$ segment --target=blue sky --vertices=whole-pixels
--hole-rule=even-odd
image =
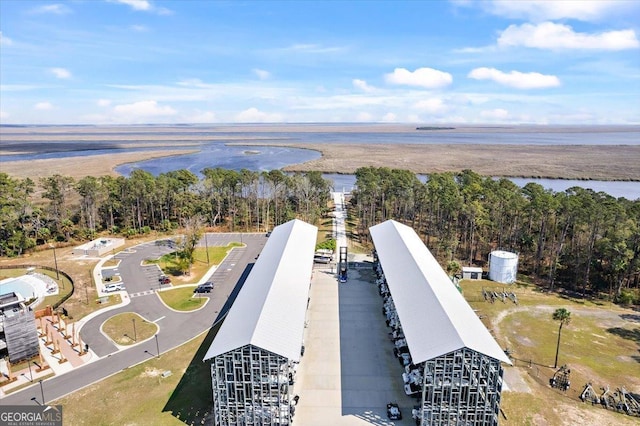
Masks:
[[[258,122],[336,122],[589,124],[640,123],[640,4],[636,1],[379,1],[323,2],[301,1],[220,1],[84,0],[53,2],[0,0],[0,119],[2,123],[47,124],[229,123]]]

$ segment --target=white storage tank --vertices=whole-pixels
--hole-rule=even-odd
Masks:
[[[489,258],[489,279],[493,281],[510,284],[516,281],[518,260],[518,254],[501,250],[497,250],[490,253]]]

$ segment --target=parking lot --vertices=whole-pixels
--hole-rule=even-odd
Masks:
[[[301,361],[296,378],[295,391],[300,397],[293,423],[307,426],[346,425],[415,425],[410,413],[415,401],[403,392],[402,367],[393,354],[393,345],[388,336],[388,331],[382,311],[382,300],[377,291],[377,287],[369,281],[370,270],[350,270],[348,283],[338,284],[335,273],[331,269],[322,267],[315,270],[312,282],[308,315],[308,326],[305,332],[305,353]],[[403,421],[388,421],[386,414],[386,405],[389,401],[399,403],[403,416]]]

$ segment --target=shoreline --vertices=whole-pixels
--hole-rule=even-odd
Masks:
[[[154,151],[111,154],[106,154],[48,159],[26,160],[0,162],[0,172],[6,173],[11,176],[23,179],[28,177],[36,180],[43,177],[48,177],[58,174],[79,179],[89,176],[99,177],[108,175],[116,177],[121,175],[115,172],[115,168],[121,165],[159,158],[186,155],[199,152],[198,150],[163,150],[161,151]]]
[[[358,167],[385,167],[408,170],[418,174],[453,172],[469,169],[481,175],[494,177],[600,181],[640,182],[640,145],[519,145],[497,144],[331,144],[245,140],[224,144],[232,146],[254,147],[263,146],[282,146],[319,152],[322,157],[307,162],[285,166],[282,170],[288,172],[318,171],[329,174],[353,174]],[[177,144],[173,147],[186,149],[142,151],[128,153],[102,154],[51,159],[24,160],[0,162],[0,171],[16,177],[29,177],[36,178],[58,174],[79,178],[87,176],[120,175],[114,171],[117,166],[158,158],[177,156],[201,152],[190,145]]]
[[[58,173],[79,176],[120,175],[113,170],[122,165],[151,159],[199,152],[201,144],[220,144],[250,148],[258,146],[288,147],[319,152],[321,158],[283,167],[283,171],[319,171],[323,173],[351,174],[359,167],[386,167],[409,170],[415,173],[458,172],[467,168],[485,176],[613,181],[640,181],[640,144],[621,145],[636,140],[628,136],[618,138],[614,136],[640,133],[640,125],[592,125],[472,124],[437,123],[432,125],[421,123],[290,123],[240,124],[220,123],[201,125],[161,124],[141,125],[102,125],[58,126],[54,125],[32,126],[10,125],[0,126],[0,159],[19,153],[56,152],[63,155],[92,149],[135,148],[150,147],[149,151],[100,154],[52,159],[26,159],[0,162],[0,170],[16,176],[43,176]],[[489,143],[469,143],[447,142],[447,136],[466,133],[469,140],[475,140],[474,134],[482,134],[482,140]],[[431,134],[430,143],[413,143],[399,135]],[[520,144],[516,143],[535,133],[549,135],[538,139],[549,144]],[[573,134],[567,141],[591,141],[584,144],[553,145],[554,141],[564,141],[562,134]],[[330,144],[311,138],[314,133],[335,134]],[[402,143],[369,143],[366,134],[379,135],[373,142],[395,141],[394,133]],[[602,135],[586,139],[592,133]],[[609,145],[613,140],[622,144]]]

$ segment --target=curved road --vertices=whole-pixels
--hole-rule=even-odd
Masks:
[[[247,246],[234,248],[216,270],[209,279],[216,284],[212,293],[202,295],[210,299],[202,308],[191,313],[173,311],[165,306],[157,296],[159,269],[155,266],[141,266],[142,259],[154,258],[171,251],[168,247],[147,243],[117,254],[121,261],[117,268],[130,298],[129,304],[101,314],[91,319],[82,327],[81,337],[100,359],[43,382],[45,400],[49,402],[103,379],[124,369],[158,355],[158,350],[163,353],[181,345],[208,330],[220,315],[223,309],[227,310],[229,306],[225,306],[230,295],[241,286],[255,260],[266,243],[265,234],[208,234],[208,246],[225,245],[232,241],[241,241]],[[148,321],[154,322],[160,327],[157,337],[120,350],[99,331],[102,323],[112,316],[123,312],[136,312]],[[33,386],[11,394],[0,400],[0,405],[18,404],[23,405],[34,404],[32,396],[41,399],[39,386]]]

